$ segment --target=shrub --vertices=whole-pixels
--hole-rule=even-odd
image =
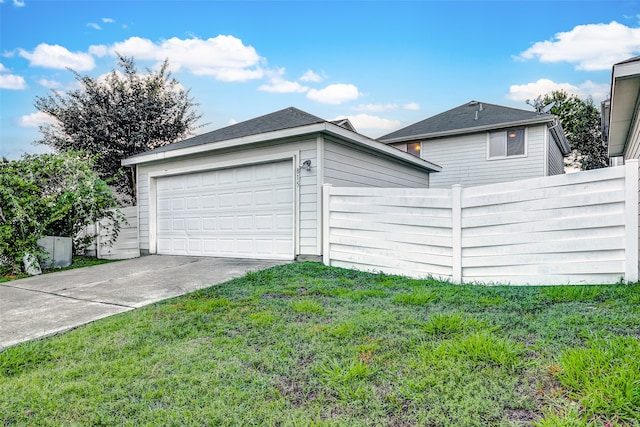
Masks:
[[[74,245],[78,250],[90,242],[95,236],[77,237],[80,230],[101,218],[109,218],[113,224],[113,235],[110,244],[117,236],[124,217],[119,210],[117,201],[106,182],[100,179],[94,170],[95,158],[79,152],[71,152],[59,154],[25,155],[20,159],[11,161],[3,158],[0,162],[0,263],[5,264],[14,274],[23,270],[22,259],[27,253],[42,257],[42,249],[38,247],[37,240],[46,235],[66,236],[74,238]]]

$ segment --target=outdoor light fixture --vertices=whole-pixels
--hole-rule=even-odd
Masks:
[[[311,160],[307,159],[302,163],[302,167],[307,171],[310,171],[311,169]]]

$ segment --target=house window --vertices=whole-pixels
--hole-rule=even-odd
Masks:
[[[489,133],[489,158],[502,158],[516,156],[525,156],[525,128],[517,128],[515,129],[509,129],[505,131],[497,131]]]
[[[421,143],[419,142],[417,143],[408,143],[407,146],[407,152],[417,157],[421,157]]]

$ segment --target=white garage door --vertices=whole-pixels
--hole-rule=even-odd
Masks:
[[[209,256],[268,259],[294,259],[293,226],[294,208],[292,160],[167,177],[157,178],[157,250],[158,254]]]

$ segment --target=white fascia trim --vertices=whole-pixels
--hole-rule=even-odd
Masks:
[[[271,140],[293,137],[308,134],[325,132],[336,135],[360,145],[365,146],[405,162],[410,163],[422,169],[438,172],[443,168],[435,164],[418,158],[377,141],[330,123],[320,123],[253,135],[216,142],[208,144],[207,143],[185,148],[146,154],[125,159],[120,163],[124,166],[128,166],[180,157],[190,155],[214,151],[226,148],[243,146]]]
[[[299,151],[291,150],[284,151],[267,155],[256,156],[252,156],[240,159],[233,159],[221,162],[209,163],[195,166],[191,165],[177,168],[175,167],[169,167],[165,169],[148,172],[148,177],[151,178],[165,177],[197,172],[204,172],[214,170],[245,166],[256,164],[281,161],[292,160],[294,164],[294,168],[298,167],[297,162],[299,155]]]
[[[630,106],[626,105],[621,106],[616,93],[623,89],[617,89],[617,83],[629,79],[640,79],[640,60],[624,63],[614,65],[612,71],[612,81],[610,95],[610,115],[609,122],[610,126],[608,138],[608,155],[611,157],[622,156],[627,157],[628,139],[631,128],[627,128],[625,133],[617,138],[611,138],[612,131],[617,131],[618,127],[615,127],[615,123],[627,120],[626,114],[621,118],[617,117],[622,113],[618,113],[621,109],[623,111]],[[636,97],[634,111],[631,117],[627,119],[632,127],[634,118],[638,113],[638,106],[640,97]]]
[[[417,140],[434,139],[434,138],[450,136],[474,133],[486,131],[506,129],[514,127],[553,122],[553,117],[546,116],[543,118],[539,118],[517,121],[501,124],[488,125],[469,128],[459,129],[425,134],[413,135],[406,137],[401,137],[389,139],[385,139],[382,143],[387,144],[412,141]]]
[[[640,74],[640,59],[634,61],[615,64],[613,66],[613,78],[619,78],[632,77]]]

